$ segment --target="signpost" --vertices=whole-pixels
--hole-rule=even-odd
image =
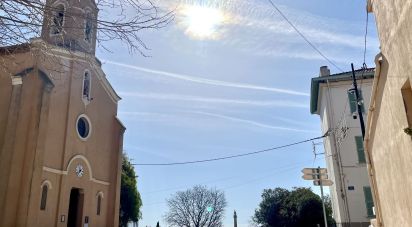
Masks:
[[[302,169],[302,173],[305,174],[301,177],[305,180],[313,180],[313,184],[316,186],[320,186],[321,192],[321,196],[323,212],[324,217],[325,227],[327,227],[328,226],[327,221],[325,205],[324,203],[323,186],[330,186],[334,183],[330,180],[328,180],[327,171],[327,169],[318,167],[319,168],[306,168]]]
[[[322,186],[320,185],[325,186],[329,186],[333,185],[333,182],[331,180],[325,179],[327,180],[314,180],[313,183],[315,186]]]

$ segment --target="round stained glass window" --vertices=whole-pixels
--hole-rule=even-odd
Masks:
[[[77,121],[77,130],[78,134],[82,139],[86,139],[89,136],[90,132],[90,126],[89,122],[87,118],[83,116],[80,116]]]

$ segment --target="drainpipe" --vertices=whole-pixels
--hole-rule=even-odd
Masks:
[[[376,65],[373,84],[369,110],[368,109],[367,123],[365,139],[364,140],[365,152],[368,158],[367,169],[368,169],[369,179],[372,187],[372,191],[374,199],[374,203],[376,216],[377,226],[375,227],[382,227],[384,226],[381,214],[379,194],[378,194],[374,168],[372,156],[372,150],[370,150],[370,137],[372,122],[374,118],[375,104],[378,84],[379,84],[381,69],[382,54],[381,52],[375,56],[375,65]]]

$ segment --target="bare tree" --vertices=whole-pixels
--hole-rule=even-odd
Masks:
[[[172,198],[167,200],[169,211],[165,216],[165,220],[170,226],[187,227],[219,227],[223,226],[224,210],[227,204],[225,197],[223,192],[215,189],[209,189],[204,186],[196,186],[191,189],[184,191],[177,192]]]
[[[145,55],[144,51],[148,49],[144,42],[140,38],[140,31],[161,28],[167,25],[173,19],[173,15],[172,11],[163,11],[153,4],[152,0],[96,0],[96,6],[99,11],[99,18],[90,18],[97,27],[97,44],[101,46],[105,41],[116,40],[120,40],[127,44],[130,52],[138,52]],[[49,0],[0,0],[0,47],[28,43],[32,38],[39,37],[44,24],[49,25],[52,23],[58,23],[58,21],[50,21],[45,23],[44,19],[48,12],[53,11],[58,13],[59,9],[45,3]],[[88,16],[85,14],[77,14],[73,15],[64,15],[69,17],[84,18]],[[79,29],[83,29],[90,24],[78,23]]]

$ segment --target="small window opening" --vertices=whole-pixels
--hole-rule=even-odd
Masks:
[[[96,214],[99,215],[101,214],[101,202],[102,196],[100,195],[98,195],[97,200],[97,210]]]
[[[91,15],[88,13],[86,16],[85,28],[84,32],[85,38],[86,41],[90,42],[92,37],[92,31],[93,27]]]
[[[48,187],[47,185],[43,185],[42,189],[41,200],[40,208],[41,210],[45,210],[46,208],[47,197],[48,191]]]
[[[90,101],[90,76],[88,72],[85,72],[83,80],[83,90],[82,95],[83,99],[87,100],[85,101]]]
[[[410,82],[408,79],[402,88],[401,92],[402,92],[403,101],[407,119],[409,129],[410,128],[412,128],[412,90]]]
[[[62,32],[62,30],[64,19],[64,15],[65,11],[64,6],[61,4],[54,8],[51,28],[51,34],[58,34]]]
[[[77,126],[77,130],[80,137],[84,139],[88,137],[90,130],[90,126],[88,121],[85,117],[81,117],[78,119]]]

